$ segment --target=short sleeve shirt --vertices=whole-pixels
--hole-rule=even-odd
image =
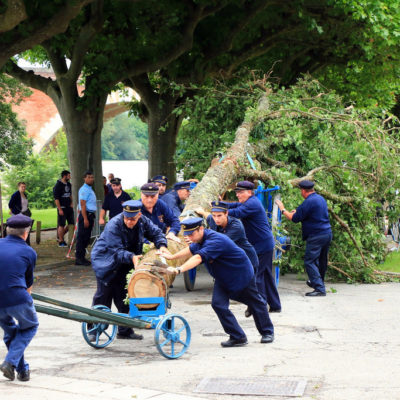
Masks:
[[[117,215],[121,213],[123,209],[122,204],[126,201],[131,200],[131,198],[129,194],[122,190],[122,194],[118,197],[117,198],[112,190],[105,198],[103,203],[102,208],[109,211],[109,217],[110,219]]]
[[[80,211],[81,209],[80,201],[82,200],[86,201],[86,210],[89,212],[96,212],[97,208],[95,191],[94,193],[93,188],[85,183],[79,190],[78,197],[78,206]]]

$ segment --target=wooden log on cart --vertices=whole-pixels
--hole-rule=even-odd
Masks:
[[[183,264],[183,260],[163,260],[156,254],[157,250],[153,248],[142,258],[139,264],[135,269],[134,273],[132,274],[128,283],[128,294],[129,298],[158,297],[166,297],[168,289],[172,284],[176,275],[163,273],[162,268],[157,267],[157,264],[164,261],[166,263],[170,266],[176,267]],[[168,239],[168,248],[171,253],[175,253],[187,246],[183,241],[181,243]],[[144,304],[137,307],[140,309],[147,309],[156,307],[156,304]]]

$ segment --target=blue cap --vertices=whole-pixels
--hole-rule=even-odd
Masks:
[[[130,200],[128,201],[127,201],[122,204],[124,217],[125,216],[129,218],[134,217],[141,211],[142,204],[141,201],[135,200]]]
[[[299,185],[300,188],[305,189],[312,189],[314,186],[314,182],[313,182],[309,180],[302,180],[304,181],[300,181],[298,185]]]
[[[220,201],[216,201],[211,203],[212,206],[211,211],[212,212],[226,212],[228,209],[228,204],[227,202]]]
[[[168,181],[168,178],[166,176],[162,175],[158,175],[154,176],[151,180],[153,182],[162,183],[160,184],[166,185]]]
[[[181,181],[183,182],[179,182],[175,183],[174,188],[173,186],[174,190],[176,190],[185,189],[190,190],[190,182],[188,181]]]
[[[153,196],[159,193],[159,187],[154,183],[147,183],[143,185],[142,185],[140,189],[143,194],[147,195],[151,195]]]
[[[33,221],[31,218],[22,214],[17,214],[7,219],[6,223],[8,227],[13,228],[26,228],[31,226]]]
[[[235,191],[246,190],[254,190],[254,186],[255,187],[254,183],[247,181],[241,181],[237,183],[235,189],[234,189]]]
[[[184,236],[190,235],[192,233],[199,227],[203,225],[203,219],[198,217],[191,217],[193,218],[188,218],[182,221],[181,220],[181,224],[183,231]]]

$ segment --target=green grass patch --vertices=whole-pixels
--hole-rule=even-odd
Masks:
[[[386,258],[384,263],[379,265],[378,269],[383,271],[398,272],[400,273],[400,251],[391,251]]]
[[[56,208],[52,208],[50,209],[40,209],[42,210],[31,209],[32,214],[31,218],[35,220],[33,227],[34,231],[36,228],[36,223],[37,221],[41,221],[42,225],[42,229],[55,228],[57,227],[57,210]],[[4,221],[5,223],[6,219],[10,217],[9,211],[4,211]]]

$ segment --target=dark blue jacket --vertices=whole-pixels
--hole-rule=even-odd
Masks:
[[[296,211],[291,220],[296,223],[302,222],[302,234],[303,240],[307,240],[308,237],[327,233],[331,233],[331,228],[327,204],[324,198],[315,192],[310,194],[296,210]]]
[[[141,211],[144,216],[148,218],[156,225],[161,229],[164,234],[169,226],[171,232],[173,232],[176,236],[180,230],[180,222],[178,218],[163,200],[158,199],[155,205],[151,214],[147,210],[143,205]]]
[[[274,240],[269,222],[267,218],[266,213],[260,201],[253,195],[248,200],[243,203],[237,202],[233,203],[229,203],[228,215],[233,217],[240,218],[244,226],[247,238],[255,249],[257,254],[262,254],[274,250]]]
[[[8,206],[10,210],[11,208],[12,214],[16,215],[20,213],[21,213],[22,207],[21,199],[21,195],[19,191],[16,191],[11,197]],[[25,197],[28,199],[26,192],[25,193]]]
[[[24,303],[32,303],[32,298],[26,289],[33,285],[33,272],[35,267],[37,256],[35,251],[21,238],[13,235],[10,235],[5,238],[0,240],[0,308],[8,307]]]
[[[226,235],[238,246],[243,249],[250,260],[255,270],[258,268],[259,262],[256,252],[254,248],[249,242],[246,236],[243,224],[239,219],[232,217],[228,216],[228,221],[226,227],[224,228],[217,226],[211,214],[207,218],[207,222],[210,228],[215,231]]]
[[[245,252],[234,243],[228,236],[205,228],[203,240],[201,243],[194,243],[190,244],[190,250],[193,255],[198,254],[201,256],[202,260],[211,276],[215,278],[215,281],[229,292],[238,292],[248,286],[254,275],[254,269],[250,261]]]
[[[123,219],[124,215],[121,213],[110,220],[93,248],[91,255],[91,260],[93,269],[97,278],[105,283],[110,282],[117,271],[119,266],[128,264],[133,266],[132,259],[133,255],[138,255],[142,254],[143,243],[145,238],[153,242],[158,249],[162,246],[167,247],[167,241],[162,231],[147,218],[142,216],[132,230],[127,228]]]
[[[184,205],[180,199],[176,191],[174,190],[173,190],[165,195],[164,195],[162,199],[173,212],[176,217],[179,217],[182,212],[184,208]]]

